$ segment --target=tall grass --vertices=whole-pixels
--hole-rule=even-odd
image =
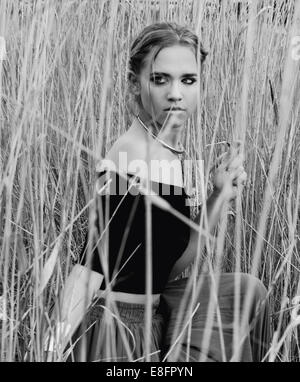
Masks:
[[[249,9],[246,2],[214,1],[142,1],[120,0],[85,1],[1,0],[0,5],[0,35],[6,39],[7,58],[0,63],[0,124],[1,131],[0,180],[0,293],[3,297],[5,314],[1,322],[1,361],[40,361],[44,359],[43,345],[50,318],[50,309],[79,253],[88,225],[88,207],[94,194],[96,164],[131,123],[132,115],[128,103],[129,95],[126,82],[126,66],[132,38],[148,23],[165,20],[188,24],[197,30],[209,52],[204,69],[198,117],[187,125],[185,140],[188,159],[192,159],[194,166],[187,171],[187,182],[196,189],[195,202],[203,197],[203,182],[200,178],[196,160],[203,158],[205,162],[205,184],[209,192],[211,185],[208,170],[221,150],[217,142],[242,139],[246,155],[246,169],[249,179],[246,189],[234,208],[225,209],[216,239],[206,246],[207,261],[199,260],[197,267],[188,270],[191,288],[200,288],[201,278],[196,282],[195,276],[199,267],[217,275],[222,271],[243,271],[259,276],[267,287],[271,306],[272,341],[266,361],[298,361],[300,355],[298,337],[300,287],[299,283],[300,259],[299,209],[300,191],[300,141],[299,62],[292,53],[291,39],[299,34],[300,1],[266,0],[252,1]],[[210,326],[208,317],[205,341],[209,342]],[[235,348],[238,348],[238,325],[236,325]],[[113,354],[113,343],[108,342],[109,353]],[[190,305],[190,319],[196,307]],[[174,333],[174,343],[181,333]]]

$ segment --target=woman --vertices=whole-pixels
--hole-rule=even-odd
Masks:
[[[260,281],[249,275],[239,274],[239,293],[241,306],[248,288],[252,291],[248,299],[246,331],[242,332],[238,340],[233,335],[234,311],[234,275],[221,275],[218,284],[220,289],[215,289],[209,276],[202,276],[203,286],[193,293],[194,310],[178,321],[181,301],[191,301],[191,294],[184,296],[188,279],[173,280],[179,275],[195,260],[198,248],[199,230],[189,226],[190,210],[184,186],[183,172],[179,156],[184,150],[180,142],[186,121],[195,113],[200,76],[198,61],[204,62],[206,54],[196,35],[188,29],[173,23],[158,23],[146,27],[135,40],[131,48],[128,78],[131,92],[134,96],[139,110],[130,127],[114,144],[99,168],[97,207],[98,213],[94,230],[89,230],[89,237],[81,258],[81,265],[76,265],[67,281],[60,309],[61,318],[63,322],[73,328],[77,327],[92,299],[96,296],[69,349],[71,360],[108,361],[146,360],[157,361],[165,359],[184,361],[261,360],[264,354],[268,330],[265,300],[266,292]],[[221,159],[214,178],[215,189],[206,202],[207,223],[201,227],[212,232],[218,221],[223,204],[235,198],[238,188],[246,179],[242,155],[238,149],[233,149]],[[212,323],[208,341],[205,329],[211,290],[218,291],[217,310],[219,314],[217,324]],[[145,311],[149,312],[149,300],[152,316],[145,321]],[[200,213],[195,220],[199,228]],[[189,311],[189,307],[183,306],[184,312]],[[150,195],[153,189],[158,196]],[[180,338],[173,338],[176,331]],[[189,334],[185,329],[189,323]],[[220,322],[223,328],[220,336]]]

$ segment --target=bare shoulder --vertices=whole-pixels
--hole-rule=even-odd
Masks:
[[[131,165],[137,161],[146,161],[146,143],[130,134],[125,133],[119,138],[117,140],[113,145],[106,155],[104,159],[105,161],[110,162],[119,170],[123,170],[126,172],[131,172],[127,169],[133,166]]]
[[[128,160],[141,159],[145,159],[145,143],[140,140],[133,138],[129,136],[122,136],[116,141],[107,154],[105,158],[113,160],[117,164],[119,161],[120,154],[122,155],[126,155]]]
[[[122,173],[128,173],[137,175],[142,178],[149,178],[153,181],[176,185],[182,188],[183,182],[181,164],[180,160],[166,149],[158,142],[154,140],[151,144],[137,134],[132,133],[129,131],[120,137],[119,137],[108,152],[104,159],[100,162],[100,169],[108,169]]]

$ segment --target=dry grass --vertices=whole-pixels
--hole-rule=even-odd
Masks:
[[[220,147],[208,144],[225,140],[242,139],[246,154],[246,165],[249,181],[240,203],[223,221],[214,247],[207,249],[208,265],[216,270],[230,271],[239,270],[258,275],[267,287],[271,304],[273,341],[268,360],[293,361],[299,360],[298,328],[300,251],[299,206],[300,195],[299,76],[299,61],[292,55],[291,38],[300,35],[294,16],[300,17],[300,1],[278,1],[275,9],[273,0],[254,1],[248,12],[245,1],[241,3],[239,18],[233,1],[223,1],[221,7],[215,6],[216,1],[181,0],[168,7],[168,1],[157,1],[157,8],[147,0],[77,1],[8,0],[0,2],[0,34],[6,38],[7,59],[0,64],[0,132],[1,147],[0,158],[0,244],[1,294],[6,302],[6,320],[1,320],[1,361],[38,361],[43,359],[43,343],[51,305],[64,283],[65,278],[76,259],[87,227],[87,206],[93,195],[96,162],[103,157],[118,136],[125,131],[132,118],[127,102],[129,97],[126,85],[126,65],[132,38],[148,23],[160,20],[173,20],[196,28],[209,52],[204,70],[198,117],[187,125],[185,142],[189,158],[196,165],[198,159],[203,158],[207,169],[218,153]],[[201,192],[201,183],[196,169],[188,171],[188,180],[196,189],[198,198]],[[50,254],[55,261],[49,275],[42,274]],[[206,171],[205,178],[209,189],[209,177]],[[45,289],[41,284],[42,276],[46,284]],[[55,244],[57,252],[52,255]]]

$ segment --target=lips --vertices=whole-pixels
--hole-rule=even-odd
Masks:
[[[181,108],[175,107],[176,108],[170,108],[164,110],[166,111],[185,111],[185,110]]]

